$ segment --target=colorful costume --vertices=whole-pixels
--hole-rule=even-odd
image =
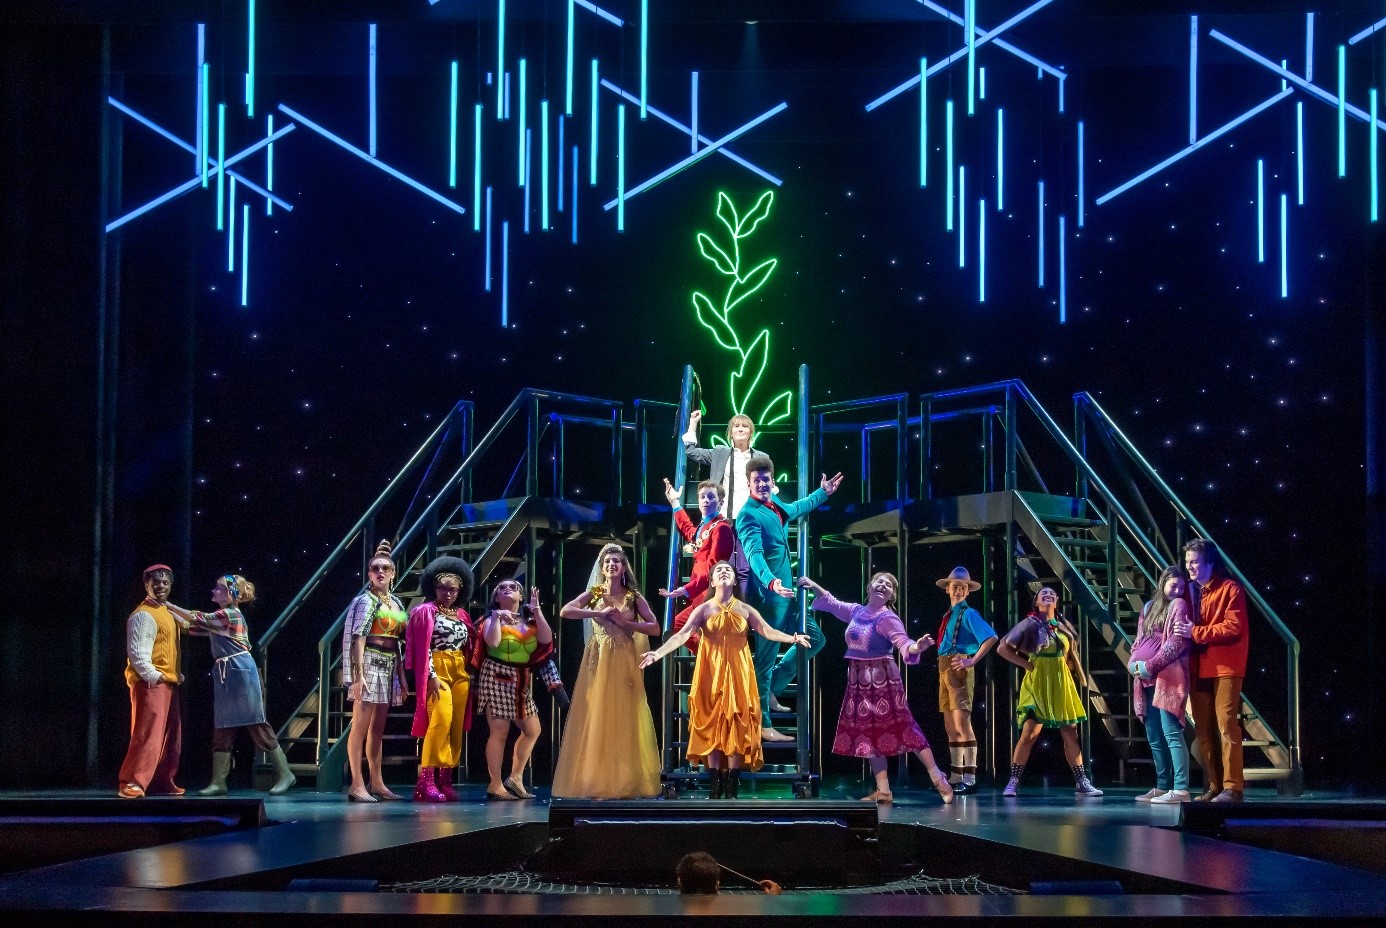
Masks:
[[[1193,683],[1191,702],[1195,729],[1209,789],[1230,790],[1239,798],[1244,788],[1243,769],[1243,736],[1240,718],[1242,684],[1245,676],[1249,647],[1249,618],[1245,591],[1238,582],[1216,572],[1206,585],[1191,584],[1196,590],[1197,614],[1192,633],[1193,646],[1191,664]]]
[[[793,581],[788,543],[788,524],[823,505],[829,494],[820,487],[800,501],[786,503],[778,499],[763,503],[753,497],[748,500],[736,520],[736,529],[750,566],[751,576],[747,586],[747,600],[771,626],[791,635],[798,632],[792,610],[795,600],[779,596],[769,588],[774,579],[787,589]],[[779,695],[798,675],[798,655],[792,647],[780,658],[777,642],[759,636],[755,643],[753,656],[762,711],[762,727],[770,727],[769,703],[771,695]],[[806,656],[811,660],[825,644],[825,637],[811,612],[806,619],[806,633],[810,640]]]
[[[694,561],[689,580],[682,588],[690,603],[672,619],[675,634],[682,629],[695,609],[709,598],[709,577],[712,567],[720,561],[732,561],[735,544],[735,532],[731,523],[719,514],[695,527],[684,509],[675,508],[676,525],[682,537],[694,548]],[[688,639],[686,646],[696,654],[700,637],[695,634]]]
[[[1133,682],[1133,706],[1137,716],[1143,721],[1154,761],[1157,789],[1168,791],[1172,789],[1186,790],[1188,786],[1188,760],[1184,737],[1184,717],[1189,685],[1189,638],[1175,635],[1172,630],[1176,624],[1188,621],[1189,611],[1184,598],[1170,600],[1161,631],[1151,632],[1147,627],[1150,602],[1143,608],[1138,624],[1137,637],[1131,652],[1131,662],[1142,662],[1151,680],[1136,677]]]
[[[270,753],[278,748],[277,738],[266,720],[260,675],[250,649],[248,627],[240,608],[228,607],[209,613],[192,611],[188,634],[208,637],[214,663],[212,672],[214,721],[213,752],[233,751],[236,731],[244,728],[258,750]]]
[[[181,710],[178,697],[180,656],[179,624],[167,606],[146,599],[128,618],[126,633],[127,665],[125,675],[131,698],[131,726],[130,743],[119,773],[122,795],[176,795],[184,792],[174,782],[181,756]]]
[[[660,761],[653,719],[645,693],[643,673],[639,667],[640,656],[650,648],[647,635],[625,629],[609,629],[602,623],[592,621],[570,707],[552,787],[554,797],[630,799],[656,796],[660,789]],[[599,609],[603,603],[604,587],[594,587],[587,609]],[[636,595],[628,592],[621,611],[635,614]]]
[[[847,623],[845,638],[847,646],[848,680],[832,750],[835,754],[865,758],[888,756],[929,749],[929,743],[909,709],[899,669],[891,653],[893,647],[899,650],[909,665],[918,665],[920,654],[911,652],[912,641],[897,614],[888,608],[872,611],[866,605],[844,603],[824,591],[812,603],[815,609],[827,612]]]
[[[750,496],[746,478],[745,467],[750,458],[760,453],[754,447],[742,452],[727,445],[718,445],[706,450],[698,445],[695,431],[690,431],[682,437],[686,459],[705,465],[709,468],[709,478],[719,483],[724,491],[724,501],[723,512],[734,521]]]
[[[471,727],[472,711],[470,696],[471,680],[465,659],[477,637],[472,621],[464,610],[456,609],[450,614],[442,612],[434,602],[425,602],[410,610],[405,665],[414,674],[416,706],[411,729],[413,737],[424,739],[421,755],[421,767],[452,769],[460,765],[463,733]],[[427,698],[429,677],[436,677],[439,682],[439,695],[431,701]]]
[[[351,646],[354,638],[363,636],[367,638],[364,651],[362,702],[400,706],[407,696],[407,689],[400,664],[400,658],[408,617],[401,602],[390,593],[384,600],[372,592],[366,591],[357,596],[350,605],[344,625],[342,681],[349,691],[353,682],[351,663]]]
[[[495,648],[485,644],[481,636],[477,636],[479,658],[475,689],[476,697],[476,711],[494,719],[521,719],[538,714],[532,691],[532,674],[537,670],[548,688],[552,690],[562,685],[557,669],[549,658],[553,651],[553,643],[541,644],[538,640],[536,626],[527,623],[523,629],[503,624],[501,628],[501,640]],[[483,626],[489,615],[482,618]]]
[[[735,611],[733,598],[704,623],[703,643],[698,651],[688,698],[688,760],[695,764],[703,763],[713,751],[743,755],[742,769],[759,770],[763,764],[761,737],[761,712],[754,667],[747,646],[749,627],[747,619]]]
[[[1033,719],[1046,728],[1074,725],[1087,719],[1069,664],[1073,657],[1073,630],[1056,620],[1052,623],[1032,612],[1008,633],[1005,640],[1034,663],[1032,669],[1026,672],[1021,684],[1015,711],[1016,724],[1021,725],[1028,719]]]

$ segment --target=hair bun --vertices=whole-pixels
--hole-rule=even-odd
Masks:
[[[388,539],[383,539],[378,543],[374,557],[384,557],[391,560],[392,544]]]

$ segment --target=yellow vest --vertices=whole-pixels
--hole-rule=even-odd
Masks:
[[[151,662],[162,675],[165,682],[178,684],[180,629],[174,616],[166,606],[153,606],[143,602],[134,612],[146,612],[155,619],[157,630],[151,653]],[[128,685],[132,687],[143,682],[127,658],[125,677]]]

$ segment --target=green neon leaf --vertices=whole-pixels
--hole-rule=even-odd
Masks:
[[[730,276],[737,276],[736,264],[716,242],[705,233],[699,232],[697,238],[700,251],[703,256],[713,263],[722,274]]]
[[[737,238],[744,238],[752,234],[756,229],[760,222],[768,217],[773,200],[773,191],[767,190],[760,197],[750,211],[741,217],[734,233]]]
[[[725,193],[719,192],[718,197],[718,204],[716,212],[718,218],[723,224],[731,235],[736,239],[738,227],[741,221],[731,200]]]
[[[744,415],[747,402],[754,392],[763,374],[768,361],[770,333],[768,329],[762,329],[750,346],[744,353],[739,371],[731,376],[731,393],[734,413]]]
[[[709,444],[713,447],[726,447],[728,443],[721,435],[713,435]]]
[[[768,280],[777,265],[777,259],[772,258],[765,261],[748,271],[745,276],[739,278],[729,287],[726,311],[727,315],[741,302],[761,288]]]
[[[724,315],[717,310],[706,295],[695,291],[692,296],[698,321],[711,332],[714,338],[722,348],[741,352],[739,340],[735,332],[728,323]]]
[[[788,418],[792,415],[792,391],[785,390],[769,402],[756,421],[760,422],[762,427],[773,425]]]

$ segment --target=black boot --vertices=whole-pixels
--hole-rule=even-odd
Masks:
[[[737,799],[739,791],[740,767],[733,768],[726,773],[725,790],[725,797],[731,799]]]
[[[719,768],[711,768],[709,771],[710,783],[710,793],[709,798],[715,800],[724,798],[724,794],[726,779],[726,772]]]

